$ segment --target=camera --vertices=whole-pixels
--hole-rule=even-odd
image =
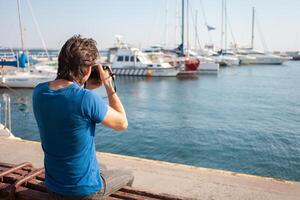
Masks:
[[[91,73],[88,79],[88,81],[84,84],[84,88],[88,87],[87,86],[87,82],[92,83],[98,82],[96,83],[100,84],[99,87],[102,83],[101,78],[99,72],[98,66],[96,63],[92,68]],[[113,88],[114,86],[114,91],[116,92],[117,90],[115,82],[115,75],[111,69],[109,65],[105,64],[102,64],[103,71],[104,70],[108,70],[109,72],[109,74],[112,80]]]
[[[98,66],[97,64],[93,66],[91,72],[90,77],[89,75],[89,79],[93,79],[101,81],[101,76],[100,78]],[[109,65],[105,65],[103,64],[102,66],[103,70],[110,70],[110,69]]]

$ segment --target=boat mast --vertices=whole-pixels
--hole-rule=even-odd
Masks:
[[[20,10],[20,0],[17,0],[17,6],[18,12],[19,24],[21,36],[21,48],[23,52],[24,50],[24,37],[23,39],[24,35],[23,37],[23,31],[21,19]]]
[[[178,46],[178,37],[177,33],[178,35],[178,30],[180,25],[178,24],[180,24],[179,19],[180,21],[179,11],[178,0],[176,0],[176,6],[175,21],[175,46]]]
[[[168,41],[168,0],[165,0],[165,7],[166,5],[165,14],[165,39],[164,43],[165,47],[167,47]]]
[[[227,0],[224,0],[224,19],[225,33],[225,40],[224,49],[226,53],[227,47]]]
[[[251,49],[255,48],[254,47],[254,27],[255,13],[255,9],[253,6],[252,11],[252,28],[251,43]]]
[[[185,11],[184,13],[185,6],[185,2],[184,1],[186,0],[182,0],[182,26],[181,30],[182,28],[181,32],[182,36],[181,34],[182,49],[181,52],[183,56],[184,54],[184,33],[185,27],[184,29],[185,24],[184,21],[184,17]]]
[[[189,57],[189,51],[190,47],[189,38],[189,0],[185,0],[187,1],[186,9],[187,7],[187,26],[186,24],[187,28],[187,57]]]
[[[197,48],[197,43],[198,33],[198,29],[197,24],[198,26],[197,22],[198,24],[197,20],[198,14],[198,10],[196,10],[195,15],[195,42],[194,40],[195,44],[195,47],[194,45],[195,50],[199,50]]]
[[[220,47],[222,51],[223,47],[223,43],[224,29],[223,31],[224,25],[223,26],[224,22],[223,24],[224,16],[224,0],[222,0],[221,15],[221,36]]]

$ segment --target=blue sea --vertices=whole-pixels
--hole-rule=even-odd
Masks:
[[[182,80],[175,78],[161,78],[117,77],[117,87],[119,95],[125,107],[129,121],[129,128],[124,132],[115,132],[99,125],[96,130],[96,149],[101,151],[198,166],[293,180],[300,181],[300,62],[290,62],[280,66],[246,66],[222,68],[218,75],[201,75],[198,79],[188,80]],[[36,123],[32,111],[32,104],[31,100],[32,90],[28,89],[22,89],[15,92],[5,89],[0,89],[0,93],[10,93],[12,100],[12,131],[16,136],[26,139],[40,141]],[[103,90],[97,90],[98,94],[103,96]]]

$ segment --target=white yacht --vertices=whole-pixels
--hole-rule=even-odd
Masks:
[[[141,52],[138,48],[123,47],[121,48],[116,48],[115,53],[112,51],[110,51],[109,59],[110,65],[111,63],[112,70],[116,75],[135,76],[150,76],[148,77],[157,76],[174,77],[178,74],[179,70],[178,68],[173,66],[169,63],[159,59],[158,58],[157,62],[153,62],[146,53]]]
[[[288,57],[284,57],[270,53],[265,53],[254,49],[254,37],[255,13],[255,9],[253,6],[252,11],[252,23],[251,42],[251,46],[247,48],[236,48],[235,53],[240,56],[239,57],[241,60],[241,64],[252,64],[271,65],[281,65],[281,64],[289,59]]]
[[[237,52],[238,55],[251,57],[253,59],[248,60],[247,63],[243,62],[243,60],[242,59],[242,64],[254,64],[271,65],[280,65],[284,62],[290,59],[285,57],[284,57],[277,55],[276,55],[269,53],[264,53],[260,51],[255,50],[251,48],[245,48],[243,49],[238,49]]]
[[[214,54],[212,57],[216,63],[217,63],[221,66],[236,66],[240,65],[240,59],[234,54],[230,52],[229,52],[225,51],[227,52],[221,52],[221,54]]]
[[[236,52],[236,55],[240,61],[240,65],[248,65],[254,63],[256,59],[256,57],[249,55],[246,53],[244,53]]]
[[[0,75],[0,87],[13,88],[33,88],[38,84],[44,82],[50,81],[55,79],[56,75],[56,73],[41,71],[36,70],[32,71],[21,71],[15,70],[17,71],[9,71],[5,73],[2,72]]]
[[[235,66],[240,65],[240,60],[238,56],[234,53],[232,51],[226,50],[218,50],[212,45],[205,45],[204,50],[203,48],[200,54],[210,58],[216,63],[220,66]]]

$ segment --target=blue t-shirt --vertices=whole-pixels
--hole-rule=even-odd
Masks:
[[[45,184],[50,191],[63,195],[78,196],[84,196],[96,192],[102,188],[102,183],[100,175],[100,171],[97,160],[94,141],[95,131],[95,124],[101,122],[105,116],[108,108],[101,98],[92,91],[81,88],[78,84],[74,83],[64,88],[55,90],[49,88],[49,82],[38,84],[33,93],[33,109],[40,133],[42,147],[44,152],[45,180]]]

